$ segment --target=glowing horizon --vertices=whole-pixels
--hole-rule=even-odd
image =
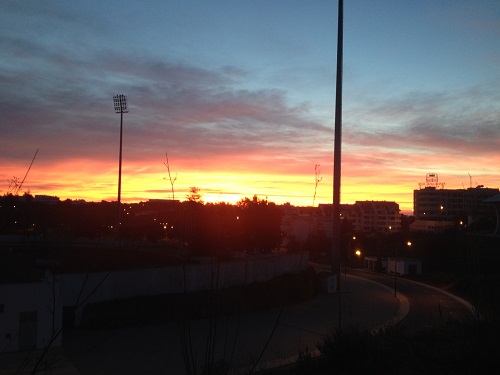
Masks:
[[[287,174],[283,175],[271,174],[247,173],[236,174],[232,171],[189,171],[183,172],[170,164],[172,178],[177,178],[174,182],[174,199],[182,201],[187,199],[190,187],[198,187],[205,203],[215,203],[222,202],[234,204],[242,199],[256,195],[260,198],[266,198],[277,204],[289,203],[298,206],[309,206],[321,204],[328,204],[332,202],[332,187],[331,164],[326,174],[320,173],[321,180],[318,184],[314,199],[315,181],[314,169],[310,174]],[[83,200],[91,202],[110,201],[117,201],[117,165],[101,165],[84,160],[76,161],[68,161],[53,168],[38,168],[36,159],[32,168],[28,174],[22,191],[35,195],[57,196],[62,200]],[[402,211],[408,212],[413,210],[413,190],[419,189],[419,183],[425,183],[425,174],[417,181],[387,181],[381,178],[379,182],[361,177],[345,178],[342,193],[342,204],[352,204],[358,201],[392,201],[398,203]],[[155,167],[145,168],[138,174],[139,166],[124,165],[122,177],[122,203],[133,203],[155,199],[172,199],[172,192],[167,170],[160,159]],[[482,176],[463,175],[447,180],[438,174],[446,189],[461,189],[478,186]],[[83,176],[93,176],[91,181],[77,181]],[[95,173],[95,167],[101,168],[105,173]],[[51,183],[45,182],[48,178],[53,179]],[[496,188],[496,186],[484,185],[486,187]]]

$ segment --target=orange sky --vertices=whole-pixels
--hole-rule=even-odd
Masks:
[[[172,178],[176,178],[174,185],[175,199],[184,200],[191,186],[200,187],[204,202],[227,202],[234,203],[245,197],[251,197],[255,194],[262,198],[266,197],[270,200],[279,204],[289,202],[296,205],[313,205],[315,182],[314,165],[310,165],[308,170],[299,170],[295,173],[288,171],[283,174],[279,174],[279,165],[264,174],[252,170],[252,161],[247,171],[241,161],[237,164],[238,168],[211,169],[209,160],[197,164],[170,156],[170,166]],[[102,163],[91,160],[69,160],[53,164],[43,159],[43,151],[40,150],[22,188],[34,195],[42,194],[58,196],[62,199],[84,199],[88,201],[117,201],[118,161]],[[372,169],[352,168],[354,173],[349,173],[350,157],[346,155],[342,182],[341,199],[343,203],[353,203],[358,200],[379,200],[396,201],[403,212],[411,211],[413,207],[413,190],[419,188],[418,183],[425,182],[426,170],[416,171],[409,168],[406,175],[402,177],[400,172],[394,176],[388,171]],[[123,161],[122,182],[122,202],[136,202],[151,199],[172,199],[172,194],[167,169],[163,164],[165,160],[160,157],[156,160],[136,162]],[[454,189],[465,188],[485,182],[488,187],[499,186],[499,181],[471,174],[471,178],[466,174],[452,176],[438,173],[440,182],[444,182],[446,188]],[[318,184],[315,205],[319,203],[332,203],[332,164],[326,160],[320,167],[320,176],[321,180]],[[23,178],[31,160],[26,160],[26,163],[11,164],[6,170],[10,175]]]

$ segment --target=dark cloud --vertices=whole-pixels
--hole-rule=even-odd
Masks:
[[[311,119],[307,105],[289,106],[285,92],[273,89],[242,90],[232,86],[251,79],[251,75],[239,68],[227,66],[211,70],[185,64],[162,61],[144,57],[107,51],[75,59],[65,51],[47,51],[27,41],[23,47],[11,41],[10,54],[17,56],[18,65],[0,72],[0,97],[5,98],[0,104],[0,113],[6,121],[2,127],[3,142],[18,145],[19,149],[38,147],[44,148],[47,156],[58,159],[66,157],[107,158],[114,154],[110,149],[116,142],[118,116],[113,113],[112,96],[116,93],[127,94],[130,113],[125,115],[125,140],[131,148],[127,151],[131,157],[136,158],[168,148],[184,153],[188,150],[202,156],[208,156],[234,152],[243,153],[266,149],[293,148],[307,136],[314,139],[326,132],[327,128]]]

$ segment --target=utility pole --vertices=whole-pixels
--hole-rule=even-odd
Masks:
[[[120,132],[119,155],[119,160],[118,193],[118,214],[116,232],[116,236],[118,240],[120,237],[121,215],[121,185],[122,163],[122,144],[123,122],[123,114],[128,113],[127,106],[126,96],[121,94],[113,96],[115,113],[120,113]]]

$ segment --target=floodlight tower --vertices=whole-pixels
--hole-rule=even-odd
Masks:
[[[122,144],[123,122],[123,114],[128,112],[126,98],[126,96],[122,94],[113,96],[115,113],[120,113],[120,134],[119,157],[119,165],[118,188],[118,219],[116,231],[117,237],[118,238],[120,237],[121,215],[121,183],[122,161]]]

